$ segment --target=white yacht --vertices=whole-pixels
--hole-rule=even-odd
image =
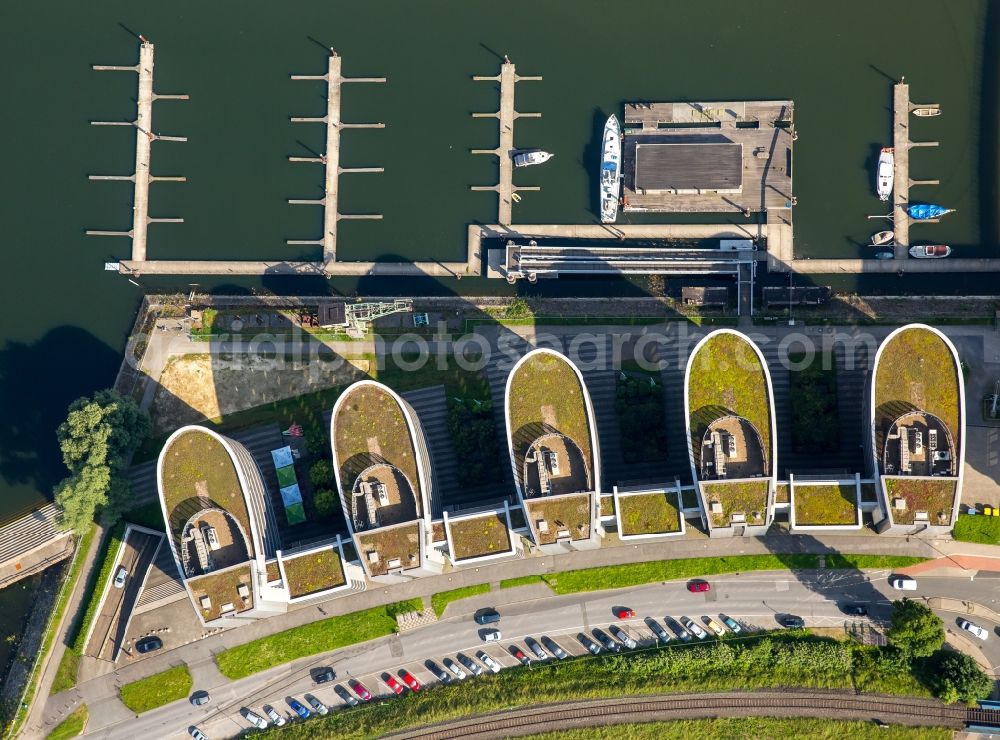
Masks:
[[[616,116],[612,115],[605,125],[603,137],[600,176],[600,191],[601,219],[602,223],[612,223],[616,220],[618,212],[620,193],[621,157],[621,129]]]

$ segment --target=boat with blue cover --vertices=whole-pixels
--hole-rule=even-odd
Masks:
[[[916,220],[922,220],[935,219],[954,211],[956,209],[951,209],[935,204],[913,204],[907,207],[907,212],[910,217]]]

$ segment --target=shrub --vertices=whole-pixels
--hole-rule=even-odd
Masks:
[[[948,704],[960,700],[971,705],[980,699],[987,698],[992,692],[993,683],[991,678],[983,671],[973,658],[963,653],[941,650],[928,661],[928,675],[929,681],[936,695]]]
[[[304,438],[305,443],[308,453],[315,457],[322,457],[330,453],[330,447],[328,437],[326,431],[321,427],[311,427],[305,431]]]
[[[314,462],[309,471],[309,478],[310,482],[314,488],[325,488],[330,486],[334,480],[334,474],[332,462],[328,459],[322,459]]]
[[[328,518],[336,514],[340,508],[340,501],[339,497],[334,491],[325,488],[317,490],[313,493],[313,505],[316,515],[320,518]]]
[[[495,476],[499,460],[499,455],[495,423],[489,403],[479,403],[476,408],[472,408],[464,401],[453,399],[449,406],[448,426],[457,458],[463,462],[457,469],[459,483],[464,486],[477,486],[489,482]]]

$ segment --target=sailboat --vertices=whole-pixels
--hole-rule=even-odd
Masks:
[[[602,223],[612,223],[616,220],[619,206],[621,163],[621,129],[616,116],[612,115],[608,120],[605,126],[603,135],[602,154],[600,174],[600,191],[601,219]]]
[[[894,150],[890,147],[885,147],[881,149],[878,161],[876,179],[877,189],[877,193],[881,201],[888,201],[892,192],[894,172]]]
[[[954,211],[956,209],[951,209],[935,204],[914,204],[907,207],[907,212],[910,217],[916,220],[922,220],[935,219]]]

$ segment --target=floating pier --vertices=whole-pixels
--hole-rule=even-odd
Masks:
[[[911,141],[909,137],[909,118],[912,111],[918,108],[938,108],[938,104],[912,104],[909,95],[909,87],[904,78],[893,87],[893,135],[894,157],[893,192],[893,226],[895,234],[893,249],[896,260],[909,258],[910,239],[909,232],[911,221],[907,211],[909,204],[909,188],[918,185],[936,185],[940,182],[936,180],[913,181],[909,177],[909,154],[911,148],[939,146],[938,141],[920,142]],[[899,269],[897,265],[892,271]]]
[[[340,135],[343,129],[356,128],[385,128],[385,123],[342,123],[341,118],[341,86],[345,83],[385,83],[386,77],[369,77],[349,78],[342,76],[342,58],[331,48],[328,63],[328,72],[324,75],[291,75],[291,80],[324,80],[327,84],[327,114],[322,117],[292,117],[291,121],[297,123],[324,123],[327,129],[326,152],[318,157],[289,157],[289,161],[319,163],[325,165],[325,197],[317,199],[288,199],[289,204],[306,205],[322,205],[324,209],[324,230],[322,240],[287,240],[289,245],[321,245],[323,249],[323,262],[330,267],[337,259],[337,224],[340,219],[362,219],[381,220],[382,214],[341,214],[338,209],[339,175],[343,173],[380,173],[385,171],[382,167],[344,168],[339,166]]]
[[[472,191],[495,191],[498,195],[498,219],[501,224],[510,224],[512,220],[512,208],[515,194],[519,191],[539,191],[539,187],[528,186],[514,187],[513,182],[514,124],[517,118],[527,117],[540,118],[542,113],[520,113],[515,110],[515,87],[517,82],[526,81],[542,81],[542,76],[521,76],[516,74],[516,66],[505,57],[499,76],[474,76],[472,80],[500,82],[500,107],[496,113],[472,113],[474,118],[487,118],[496,117],[499,121],[499,147],[495,149],[472,149],[473,154],[488,154],[497,156],[499,160],[499,183],[494,186],[471,186]]]
[[[135,170],[133,175],[91,175],[89,179],[103,181],[130,181],[134,182],[133,217],[133,227],[128,231],[87,230],[87,235],[104,236],[126,236],[132,239],[131,260],[146,261],[148,224],[153,223],[182,223],[183,218],[150,218],[148,214],[149,208],[149,187],[152,182],[161,181],[185,182],[187,178],[155,176],[151,174],[151,145],[153,141],[187,141],[186,137],[157,135],[153,130],[152,117],[153,103],[158,100],[189,100],[189,95],[162,95],[153,93],[154,45],[140,36],[141,41],[139,63],[134,66],[92,65],[95,71],[130,71],[138,74],[137,119],[131,122],[115,121],[92,121],[93,126],[127,126],[136,128]]]

